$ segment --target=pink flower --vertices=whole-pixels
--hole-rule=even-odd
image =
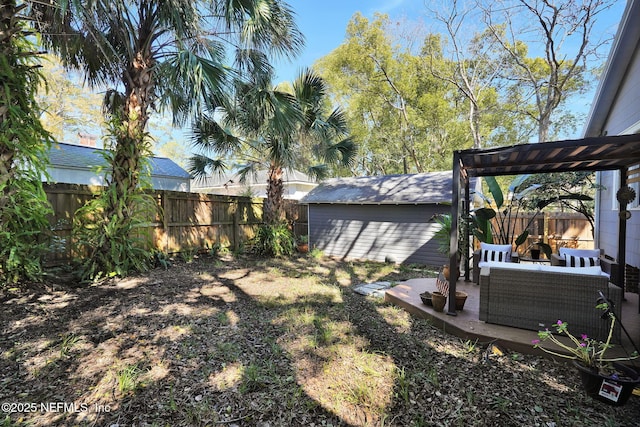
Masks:
[[[580,343],[581,348],[582,347],[586,347],[586,344],[584,343]]]
[[[560,320],[558,320],[557,323],[557,325],[561,325],[564,323]]]
[[[582,334],[581,337],[581,338],[583,341],[587,341],[588,340],[588,336],[586,334]]]
[[[540,343],[540,340],[538,339],[534,339],[536,340],[532,340],[532,344],[536,345]]]

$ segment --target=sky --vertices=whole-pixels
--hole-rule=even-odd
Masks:
[[[305,37],[305,47],[302,53],[290,63],[280,61],[276,67],[277,73],[276,82],[293,80],[303,68],[312,66],[315,61],[329,53],[344,41],[347,24],[355,13],[359,12],[371,20],[376,12],[388,14],[392,20],[405,18],[411,20],[421,21],[428,26],[433,25],[427,21],[425,4],[433,4],[435,8],[448,4],[447,0],[438,1],[428,0],[287,0],[297,16],[297,25]],[[599,27],[613,34],[626,4],[626,0],[617,0],[614,7],[599,17]]]
[[[273,82],[293,81],[303,68],[312,66],[316,61],[336,48],[344,41],[347,25],[355,13],[359,12],[369,19],[373,19],[375,12],[388,14],[391,20],[407,20],[421,22],[428,28],[433,27],[433,23],[427,20],[425,3],[438,8],[448,4],[451,0],[286,0],[295,13],[298,27],[305,37],[305,48],[293,61],[274,61],[276,68],[276,76]],[[615,6],[599,19],[599,28],[613,35],[624,10],[626,0],[617,0]],[[595,85],[593,90],[574,101],[574,109],[585,115],[588,111],[594,95]],[[171,138],[182,143],[190,139],[188,130],[173,130]],[[159,140],[166,142],[166,138],[160,136]],[[580,124],[577,132],[581,131]]]
[[[292,64],[280,63],[277,67],[277,75],[276,82],[293,80],[302,69],[312,66],[315,61],[329,53],[344,41],[347,24],[357,11],[368,18],[372,18],[375,12],[390,14],[390,17],[419,16],[424,10],[423,0],[287,0],[296,14],[298,27],[305,36],[305,48],[301,55],[294,60]]]

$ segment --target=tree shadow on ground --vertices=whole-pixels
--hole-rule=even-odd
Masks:
[[[85,288],[61,287],[3,294],[0,302],[3,307],[0,368],[6,375],[0,387],[8,402],[62,402],[76,405],[77,411],[68,406],[60,411],[38,411],[13,415],[15,421],[21,418],[31,425],[92,425],[129,424],[214,425],[218,423],[258,426],[262,421],[284,425],[309,425],[312,421],[338,425],[349,425],[307,396],[297,382],[292,362],[277,343],[282,328],[272,323],[272,317],[267,309],[252,296],[245,293],[235,282],[253,274],[249,269],[231,269],[236,279],[218,276],[227,269],[211,265],[180,266],[167,272],[153,271],[146,275]]]
[[[8,402],[72,402],[91,406],[87,411],[39,411],[12,415],[12,422],[19,425],[19,417],[32,425],[241,425],[488,425],[551,425],[622,425],[640,415],[638,402],[629,403],[622,412],[585,398],[574,380],[555,365],[538,358],[508,356],[485,359],[481,347],[474,343],[462,342],[393,306],[353,293],[353,286],[370,281],[399,281],[434,273],[430,270],[373,263],[355,263],[305,258],[282,260],[208,258],[92,287],[35,288],[1,294],[0,369],[3,373],[0,394]]]

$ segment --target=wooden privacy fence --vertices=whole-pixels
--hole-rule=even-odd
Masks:
[[[253,237],[257,226],[261,225],[263,200],[244,197],[212,195],[208,194],[167,191],[154,191],[152,194],[159,208],[154,218],[148,220],[154,248],[167,253],[175,253],[183,251],[201,251],[216,245],[233,249],[238,249]],[[48,240],[49,250],[45,258],[46,262],[51,264],[68,262],[72,257],[72,244],[71,240],[74,212],[97,194],[101,187],[66,184],[51,184],[44,187],[53,209],[50,219],[51,229],[43,237]],[[293,230],[296,235],[307,234],[307,208],[294,201],[285,201],[288,222],[293,225]]]
[[[263,200],[244,197],[165,191],[153,191],[153,196],[159,208],[155,217],[147,219],[155,248],[165,253],[192,252],[206,250],[216,245],[233,249],[239,249],[252,238],[262,219]],[[72,230],[74,213],[97,193],[101,187],[95,187],[67,184],[49,184],[44,187],[53,210],[50,220],[50,231],[43,233],[43,240],[47,241],[49,248],[44,260],[49,264],[66,263],[72,258]],[[593,239],[589,222],[581,215],[576,213],[552,212],[539,214],[529,226],[530,236],[527,242],[518,248],[521,253],[525,253],[533,242],[542,240],[550,244],[555,253],[560,246],[587,248],[593,248]],[[307,205],[301,205],[296,201],[287,200],[285,204],[288,220],[296,236],[308,234]],[[522,232],[533,214],[521,214],[513,222],[516,236]]]
[[[519,235],[528,227],[530,233],[526,242],[518,247],[518,252],[522,255],[526,253],[535,242],[541,241],[549,244],[552,248],[552,252],[557,253],[560,247],[583,248],[594,248],[593,234],[590,223],[583,215],[573,212],[542,212],[534,217],[534,213],[519,214],[517,218],[512,219],[511,227],[515,227],[513,235],[515,237]],[[496,219],[494,219],[494,229],[497,229]]]

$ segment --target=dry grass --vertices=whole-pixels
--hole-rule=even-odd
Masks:
[[[1,415],[5,425],[194,426],[329,426],[393,425],[398,426],[632,426],[640,417],[640,401],[635,395],[624,408],[613,408],[585,397],[570,367],[536,357],[512,354],[485,359],[483,343],[467,342],[445,334],[397,308],[352,292],[353,285],[379,280],[398,281],[435,274],[428,269],[401,267],[378,263],[350,263],[312,257],[286,260],[222,259],[203,258],[139,276],[88,287],[74,287],[66,283],[34,284],[26,288],[1,291],[0,403],[37,404],[37,409]],[[44,409],[40,405],[61,402],[67,407],[51,406]]]

